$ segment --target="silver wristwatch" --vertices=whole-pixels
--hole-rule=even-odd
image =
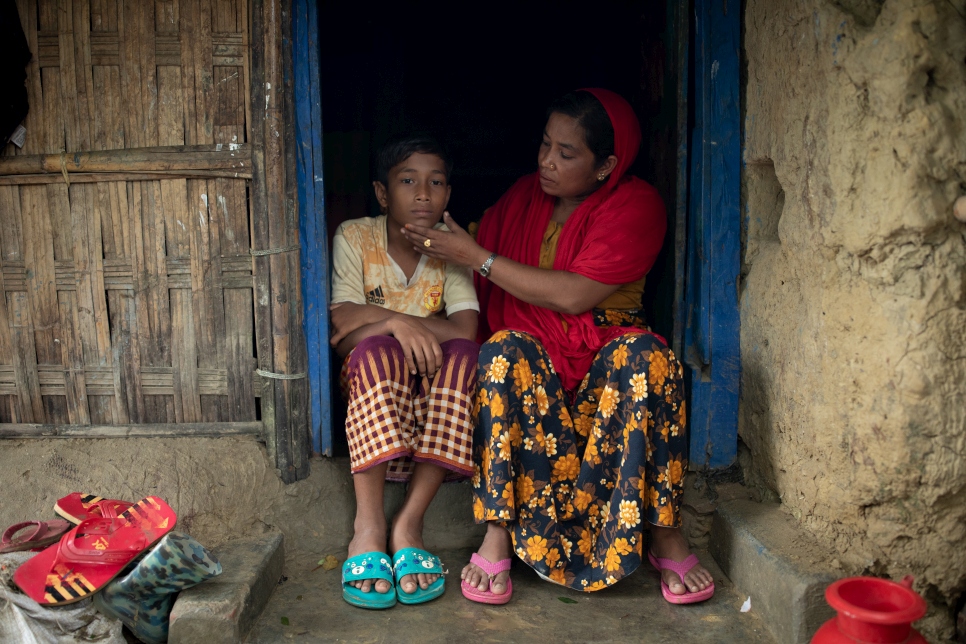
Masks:
[[[497,253],[492,253],[479,268],[478,271],[483,277],[488,277],[492,265],[494,261],[497,257]]]

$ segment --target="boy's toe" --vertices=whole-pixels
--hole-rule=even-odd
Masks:
[[[406,575],[400,580],[399,585],[402,590],[408,594],[414,593],[418,585],[414,579],[413,575]]]

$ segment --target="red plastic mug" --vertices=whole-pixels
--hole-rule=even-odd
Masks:
[[[918,594],[911,590],[913,577],[907,576],[899,583],[884,579],[865,577],[856,577],[839,580],[830,585],[825,592],[826,601],[837,611],[837,616],[824,624],[810,641],[814,644],[925,644],[928,642],[910,625],[927,613],[927,604]]]

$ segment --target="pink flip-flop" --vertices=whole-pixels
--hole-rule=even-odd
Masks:
[[[482,591],[463,580],[461,584],[462,594],[468,599],[475,602],[496,605],[506,604],[512,596],[512,582],[508,576],[506,586],[506,592],[502,594],[494,594],[489,589]],[[474,552],[471,558],[471,562],[486,572],[491,584],[493,578],[499,573],[511,569],[512,557],[493,563]]]
[[[689,555],[683,562],[676,562],[668,558],[657,558],[649,550],[648,558],[653,567],[662,573],[664,569],[669,569],[678,574],[682,581],[686,573],[700,563],[695,555]],[[713,581],[709,588],[696,592],[689,592],[679,595],[672,593],[662,577],[661,584],[663,596],[668,603],[679,604],[689,604],[704,601],[713,596],[715,588]]]

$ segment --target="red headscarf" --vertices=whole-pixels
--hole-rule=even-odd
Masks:
[[[568,219],[561,232],[553,269],[573,272],[606,284],[626,284],[638,280],[650,270],[662,245],[667,225],[663,202],[655,189],[643,180],[625,174],[637,156],[641,141],[640,125],[630,104],[619,95],[608,90],[595,88],[582,90],[592,93],[603,105],[613,126],[617,165],[605,184],[584,200]],[[565,389],[574,391],[587,373],[594,356],[606,342],[634,329],[595,326],[591,310],[576,316],[555,312],[520,300],[477,274],[475,280],[483,315],[479,341],[484,342],[493,332],[505,329],[524,331],[536,337],[547,350]],[[538,173],[520,179],[482,218],[477,241],[486,249],[530,266],[538,266],[542,240],[552,215],[555,199],[542,191]]]

